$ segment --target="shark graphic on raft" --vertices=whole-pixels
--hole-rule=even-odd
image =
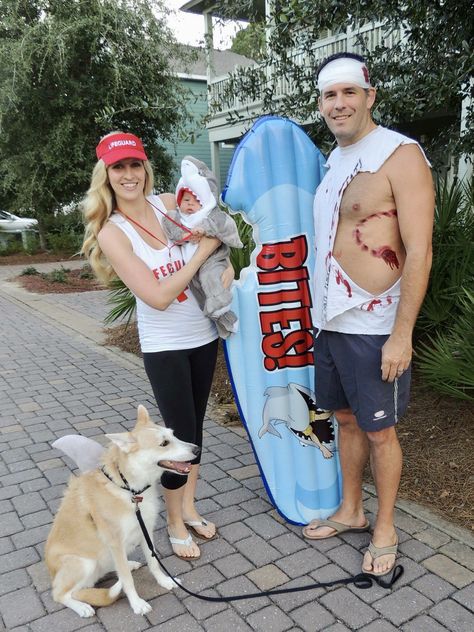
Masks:
[[[286,387],[274,386],[267,388],[264,393],[266,399],[262,414],[263,422],[258,434],[259,438],[263,437],[267,432],[277,437],[282,438],[275,426],[279,424],[285,424],[302,445],[315,447],[320,450],[325,459],[333,458],[334,442],[335,437],[332,419],[332,411],[328,411],[318,408],[314,400],[314,394],[306,387],[290,382]]]

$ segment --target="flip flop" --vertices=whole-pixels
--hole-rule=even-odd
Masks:
[[[187,546],[191,546],[194,542],[190,534],[185,538],[183,539],[173,537],[168,533],[169,540],[171,544],[174,554],[178,557],[185,560],[190,560],[197,559],[201,556],[199,551],[199,555],[189,556],[180,555],[175,551],[174,546],[175,545]]]
[[[398,551],[398,536],[396,542],[396,544],[384,547],[378,547],[371,541],[368,547],[368,551],[372,558],[372,567],[376,559],[385,555],[394,555],[394,561],[388,570],[382,573],[377,573],[365,570],[362,566],[362,571],[364,574],[371,575],[377,577],[382,577],[387,575],[391,573],[394,569]]]
[[[313,521],[304,527],[302,531],[304,538],[311,540],[321,540],[330,538],[341,534],[347,532],[361,533],[369,530],[370,526],[368,521],[361,527],[349,525],[330,519],[322,520]],[[309,529],[313,530],[320,527],[328,527],[334,529],[334,533],[330,533],[329,535],[319,536],[310,535]]]
[[[210,537],[206,536],[197,530],[196,527],[206,527],[209,523],[204,519],[199,520],[184,520],[184,524],[199,538],[207,541],[211,541],[217,537],[217,528],[214,534]]]

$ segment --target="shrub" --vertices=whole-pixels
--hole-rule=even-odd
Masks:
[[[55,234],[48,234],[46,240],[48,249],[55,253],[60,253],[64,252],[71,253],[75,253],[79,251],[82,243],[82,235],[80,236],[71,233],[59,234],[53,233]]]
[[[53,270],[45,276],[52,282],[55,283],[68,283],[67,273],[71,270],[61,266],[61,267]]]
[[[2,232],[0,242],[0,256],[6,256],[23,252],[23,246],[20,234],[11,234]]]
[[[84,264],[81,269],[79,274],[79,278],[84,279],[92,279],[94,278],[94,274],[90,265],[88,264]]]
[[[82,215],[79,209],[76,208],[66,213],[59,212],[55,215],[48,216],[45,220],[44,230],[46,235],[47,248],[56,253],[66,252],[71,253],[75,253],[79,251],[82,244],[84,229]]]
[[[437,182],[436,191],[435,221],[433,235],[433,262],[428,289],[417,323],[417,336],[433,334],[447,326],[463,312],[464,289],[474,288],[474,222],[473,205],[474,185],[469,186],[458,183]]]
[[[38,275],[40,274],[38,270],[34,267],[33,266],[29,266],[25,268],[24,268],[20,274],[19,276],[29,276]]]
[[[473,210],[474,186],[457,183],[449,184],[445,182],[437,184],[437,198],[433,239],[433,263],[428,290],[417,324],[415,361],[425,382],[440,392],[464,399],[474,399],[474,215]]]
[[[417,363],[425,381],[431,386],[440,392],[462,399],[474,400],[474,293],[465,290],[465,296],[459,300],[463,311],[446,331],[437,333],[434,337],[429,336],[427,342],[420,342],[417,352],[418,359]]]

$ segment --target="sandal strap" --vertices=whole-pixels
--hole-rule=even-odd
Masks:
[[[374,560],[382,556],[392,554],[396,555],[398,550],[398,541],[393,545],[388,546],[384,547],[378,547],[371,541],[368,546],[368,550],[373,560]]]
[[[171,544],[177,545],[190,546],[193,542],[192,538],[190,534],[188,534],[187,538],[183,539],[173,537],[169,534],[169,540]]]
[[[193,527],[197,527],[201,526],[205,527],[208,526],[208,522],[204,519],[200,520],[185,520],[184,523],[189,526]]]
[[[315,521],[306,526],[312,529],[316,529],[322,527],[328,527],[334,529],[338,534],[352,528],[351,525],[347,525],[340,522],[329,519],[319,519]]]

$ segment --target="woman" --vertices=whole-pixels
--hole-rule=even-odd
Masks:
[[[217,351],[217,334],[214,324],[202,312],[188,288],[189,282],[209,255],[221,244],[218,240],[206,237],[200,239],[196,252],[188,263],[184,263],[180,248],[168,240],[163,230],[167,209],[176,209],[175,197],[170,194],[152,195],[153,173],[140,139],[132,134],[113,132],[103,138],[96,148],[98,161],[93,171],[91,184],[84,201],[86,228],[83,250],[98,277],[106,283],[117,275],[136,297],[138,329],[145,368],[166,426],[173,428],[178,438],[202,446],[202,426],[214,370]],[[204,520],[195,508],[195,493],[200,460],[197,456],[188,476],[165,472],[162,478],[167,514],[169,538],[175,554],[186,559],[200,557],[200,549],[189,533],[190,528],[202,539],[212,539],[216,533],[215,525]],[[231,282],[228,275],[224,281]]]

